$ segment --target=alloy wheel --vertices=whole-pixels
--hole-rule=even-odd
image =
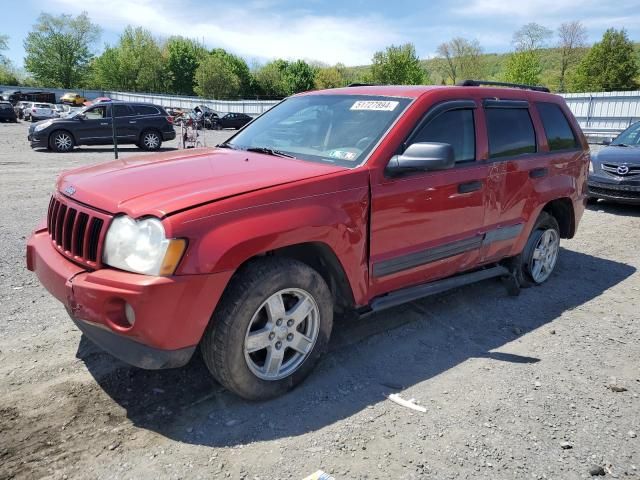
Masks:
[[[543,283],[551,274],[557,261],[559,250],[559,234],[554,228],[546,229],[536,244],[533,251],[530,269],[532,279],[537,283]]]
[[[244,340],[244,355],[248,366],[252,373],[261,379],[272,381],[279,380],[290,375],[301,366],[313,349],[320,330],[320,312],[315,300],[309,293],[301,289],[291,288],[276,292],[263,302],[254,314],[249,324]]]

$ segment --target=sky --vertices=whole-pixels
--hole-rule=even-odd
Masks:
[[[597,41],[608,27],[625,28],[632,40],[640,41],[640,0],[505,0],[252,0],[218,1],[190,0],[3,0],[3,12],[10,21],[1,22],[0,33],[9,35],[9,51],[4,53],[19,67],[23,66],[24,51],[22,42],[41,12],[78,14],[86,10],[93,21],[102,27],[102,35],[94,50],[99,53],[105,44],[114,44],[126,25],[143,26],[161,39],[175,34],[198,39],[211,49],[220,47],[245,58],[250,63],[261,63],[275,58],[312,60],[330,64],[340,62],[350,66],[368,64],[374,52],[383,49],[390,44],[413,43],[420,58],[434,57],[438,44],[457,36],[478,40],[487,54],[510,51],[513,32],[526,23],[537,22],[555,31],[562,22],[579,20],[586,26],[590,43]]]

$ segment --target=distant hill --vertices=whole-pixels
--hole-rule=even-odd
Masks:
[[[553,91],[557,91],[559,84],[559,80],[561,56],[561,51],[557,48],[541,49],[541,59],[543,70],[541,77],[541,84],[547,86]],[[487,53],[482,55],[482,60],[484,65],[485,73],[483,80],[493,80],[498,81],[503,80],[504,71],[506,62],[510,53]],[[437,67],[439,59],[435,58],[422,60],[421,62],[428,73],[432,84],[443,84],[443,78]],[[348,75],[355,81],[364,81],[370,70],[370,65],[347,67]],[[640,43],[636,42],[634,45],[639,64],[640,62]],[[570,78],[576,66],[572,66],[567,73],[567,77]],[[582,50],[582,55],[586,54],[590,49],[586,48]]]

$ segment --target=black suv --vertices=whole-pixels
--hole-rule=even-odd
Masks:
[[[143,103],[115,102],[106,102],[90,106],[64,117],[39,122],[31,125],[28,136],[32,148],[46,148],[60,152],[68,152],[78,145],[106,145],[113,144],[112,116],[112,108],[115,121],[115,126],[118,144],[135,144],[140,148],[147,150],[158,150],[163,141],[173,140],[176,136],[172,119],[161,106]]]

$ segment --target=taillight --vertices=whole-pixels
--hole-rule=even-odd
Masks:
[[[169,124],[173,124],[173,117],[171,116],[167,116],[166,118]]]

